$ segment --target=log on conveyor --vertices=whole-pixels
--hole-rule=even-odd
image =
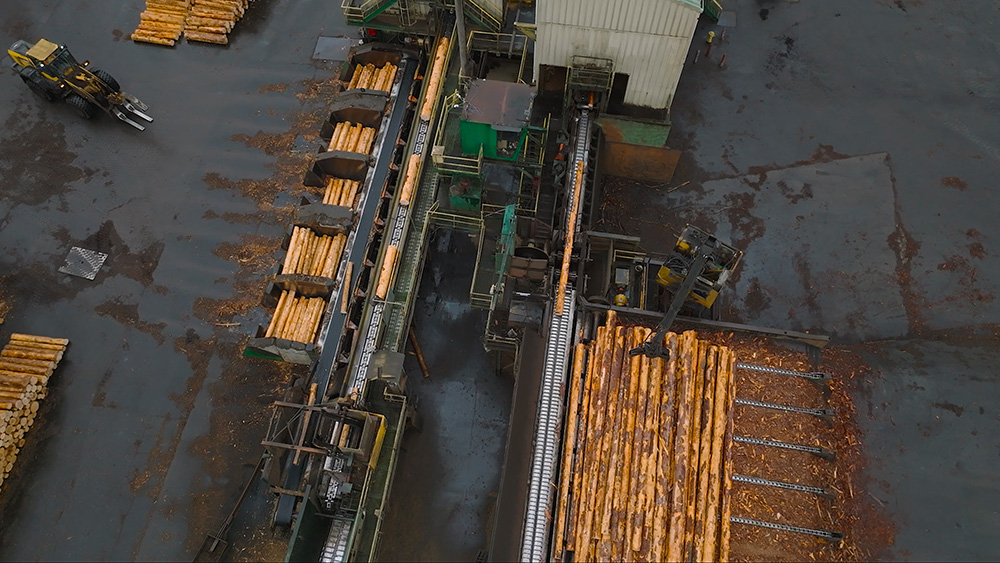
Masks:
[[[734,357],[728,349],[699,340],[695,332],[669,333],[664,342],[671,355],[666,359],[628,356],[628,351],[651,336],[648,328],[624,325],[610,312],[604,326],[598,328],[595,339],[575,350],[567,430],[554,510],[552,555],[555,560],[591,561],[602,560],[656,561],[671,560],[725,560],[728,556],[726,467],[731,412]]]
[[[9,342],[0,353],[0,490],[13,469],[18,455],[25,442],[25,435],[34,424],[40,401],[47,395],[47,383],[62,357],[69,340],[16,333],[11,335]]]

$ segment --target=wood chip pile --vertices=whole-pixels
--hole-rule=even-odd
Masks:
[[[384,91],[388,92],[391,88],[397,71],[397,66],[387,62],[383,67],[377,68],[374,64],[358,65],[357,64],[347,89],[352,89],[357,88]]]
[[[326,186],[322,203],[326,204],[343,206],[353,209],[360,189],[360,182],[356,181],[331,177],[327,179]]]
[[[272,337],[304,343],[312,343],[315,339],[319,324],[325,309],[326,302],[322,297],[309,298],[296,296],[294,291],[282,291],[274,314],[264,337]]]
[[[694,332],[669,333],[666,340],[670,360],[640,356],[630,357],[628,352],[650,336],[651,329],[620,324],[612,311],[592,342],[575,348],[559,490],[554,519],[554,559],[565,561],[636,561],[727,560],[729,556],[729,432],[732,412],[734,356],[727,348],[699,340]]]
[[[140,23],[131,38],[136,41],[173,46],[182,34],[189,40],[219,44],[228,44],[228,36],[235,24],[243,15],[248,6],[248,0],[147,0],[145,9],[140,15]]]
[[[140,23],[131,37],[133,41],[137,41],[169,46],[173,46],[180,37],[185,25],[185,20],[192,0],[147,0],[145,9],[140,15]]]
[[[36,336],[15,333],[11,335],[9,342],[0,353],[0,489],[14,466],[17,457],[25,442],[25,435],[33,424],[41,401],[46,396],[48,380],[62,358],[69,341],[65,339]]]
[[[345,121],[336,124],[331,140],[328,146],[328,150],[332,151],[336,150],[366,154],[370,154],[375,137],[375,128],[363,127],[363,125]]]
[[[186,20],[184,35],[189,41],[197,41],[218,44],[228,44],[228,35],[232,30],[235,24],[243,15],[248,5],[246,0],[194,0]]]
[[[300,274],[330,278],[334,276],[342,252],[346,242],[346,236],[340,233],[335,236],[316,235],[311,229],[304,227],[293,227],[293,231],[281,274]]]

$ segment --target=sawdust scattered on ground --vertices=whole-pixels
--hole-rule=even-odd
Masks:
[[[739,483],[733,483],[732,515],[781,524],[839,532],[845,536],[843,542],[830,542],[814,536],[737,524],[732,525],[732,559],[736,561],[866,561],[874,559],[893,543],[896,528],[876,499],[867,493],[869,478],[854,406],[847,390],[853,379],[876,376],[859,356],[847,349],[827,349],[822,352],[820,365],[813,369],[806,354],[777,344],[772,339],[736,333],[700,333],[700,338],[731,347],[740,362],[807,372],[822,371],[834,376],[828,389],[802,378],[736,370],[736,397],[765,402],[817,409],[832,409],[836,412],[830,427],[817,416],[784,412],[739,405],[735,406],[734,434],[826,448],[835,452],[836,460],[831,462],[809,453],[733,442],[733,471],[737,474],[814,487],[824,487],[836,494],[834,501],[810,493]]]

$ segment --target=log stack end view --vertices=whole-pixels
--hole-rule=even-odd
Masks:
[[[69,342],[67,339],[46,337],[15,333],[11,335],[9,343],[0,352],[0,489],[12,470],[18,455],[25,442],[25,435],[32,426],[39,408],[39,402],[46,397],[48,381],[60,361]]]
[[[726,561],[729,557],[730,430],[732,418],[734,356],[730,350],[698,339],[695,332],[668,333],[665,343],[670,359],[629,356],[628,352],[651,336],[650,328],[620,324],[612,310],[593,341],[575,347],[558,499],[554,521],[553,555],[556,560],[591,561],[625,560],[638,561]]]

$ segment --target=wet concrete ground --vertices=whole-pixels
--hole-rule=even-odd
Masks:
[[[0,273],[3,295],[14,306],[1,330],[68,337],[71,343],[12,479],[5,483],[0,514],[0,558],[7,560],[190,560],[205,534],[218,528],[253,466],[277,389],[300,370],[240,357],[242,339],[267,318],[257,305],[267,274],[281,258],[277,249],[307,154],[316,151],[308,136],[317,133],[325,101],[315,94],[315,80],[327,79],[334,64],[310,60],[317,37],[348,34],[335,3],[255,1],[225,47],[181,42],[174,50],[130,42],[126,37],[137,23],[142,1],[71,3],[44,0],[6,5],[0,13],[0,43],[43,37],[69,45],[74,54],[113,74],[125,89],[146,102],[155,121],[142,133],[105,115],[83,122],[63,104],[47,104],[36,98],[5,65],[0,100]],[[108,260],[94,282],[56,272],[73,245],[108,252]],[[284,553],[278,541],[266,545],[272,552],[247,552],[245,541],[229,555],[252,560]],[[236,536],[264,533],[238,519]],[[254,508],[267,516],[260,497]]]
[[[423,420],[422,431],[410,431],[404,436],[399,463],[389,502],[379,557],[380,561],[473,561],[481,550],[487,549],[492,527],[511,406],[513,382],[509,377],[498,376],[481,343],[487,315],[470,307],[468,297],[476,251],[475,243],[466,234],[441,230],[432,239],[414,315],[415,332],[431,376],[424,378],[414,357],[407,357],[408,390]]]
[[[1000,161],[1000,48],[988,32],[1000,23],[1000,11],[994,3],[867,0],[828,2],[740,0],[725,5],[737,15],[737,25],[719,42],[720,27],[701,25],[694,46],[703,51],[696,65],[690,56],[672,107],[671,145],[686,151],[672,185],[632,187],[622,192],[624,228],[641,235],[648,250],[666,251],[686,221],[714,230],[746,249],[742,270],[729,287],[724,318],[799,330],[818,329],[833,333],[835,345],[854,347],[877,372],[855,390],[855,400],[870,462],[871,494],[898,526],[896,541],[882,558],[917,560],[990,560],[1000,551],[995,531],[1000,521],[996,438],[1000,425],[1000,377],[997,370],[1000,258],[998,231],[993,227],[1000,205],[993,186]],[[711,28],[718,32],[710,58],[704,55],[704,37]],[[725,53],[727,67],[717,65]]]

